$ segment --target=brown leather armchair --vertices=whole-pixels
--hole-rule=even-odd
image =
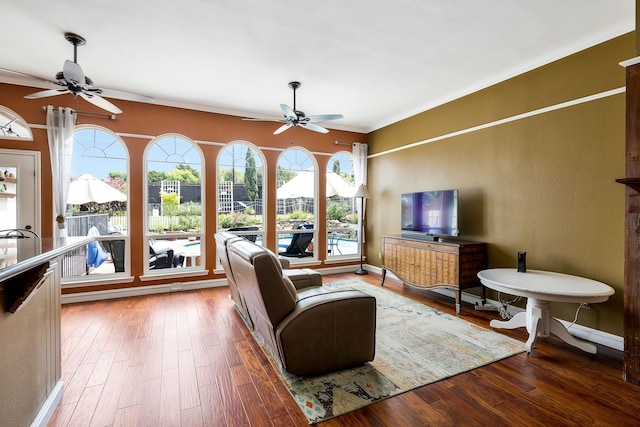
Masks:
[[[244,303],[254,331],[277,363],[285,370],[296,375],[305,376],[338,370],[362,364],[373,359],[375,354],[376,302],[374,297],[356,290],[336,291],[321,287],[296,288],[289,278],[284,275],[281,264],[276,255],[267,249],[256,245],[244,239],[227,241],[227,256],[239,297]]]
[[[232,299],[234,303],[244,317],[247,322],[252,326],[245,303],[238,291],[228,258],[227,243],[238,240],[243,238],[227,231],[221,231],[214,234],[216,245],[216,253],[225,272]],[[310,287],[322,287],[322,276],[317,272],[309,268],[290,269],[290,263],[286,258],[278,257],[282,270],[285,276],[291,280],[297,290],[303,290]]]

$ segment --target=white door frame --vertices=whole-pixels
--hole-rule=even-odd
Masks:
[[[34,184],[33,199],[29,200],[33,207],[33,221],[32,229],[40,235],[41,235],[41,160],[41,153],[38,151],[25,150],[9,149],[0,148],[0,160],[3,155],[22,156],[26,158],[31,158],[34,168]],[[19,201],[27,195],[24,194],[19,194]],[[20,191],[20,186],[18,186],[18,191]]]

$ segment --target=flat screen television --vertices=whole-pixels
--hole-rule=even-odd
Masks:
[[[458,189],[451,190],[431,191],[406,193],[401,194],[401,228],[403,232],[410,232],[417,237],[434,236],[459,236],[458,219]]]

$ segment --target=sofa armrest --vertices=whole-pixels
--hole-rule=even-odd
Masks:
[[[303,268],[305,269],[283,269],[283,275],[289,278],[292,282],[297,290],[302,290],[311,287],[317,287],[322,286],[322,275],[316,271],[311,269]]]
[[[374,359],[375,353],[376,301],[374,297],[356,290],[346,290],[311,295],[297,302],[295,309],[276,326],[276,339],[285,370],[296,375],[313,375],[359,365]]]
[[[290,261],[284,257],[280,256],[279,255],[278,259],[280,262],[283,270],[284,269],[289,269],[290,267]]]

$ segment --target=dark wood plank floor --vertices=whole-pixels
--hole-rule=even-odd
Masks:
[[[62,374],[64,382],[64,396],[49,425],[56,426],[306,426],[306,420],[232,306],[227,287],[203,290],[67,305],[62,306]],[[532,355],[522,354],[397,396],[323,423],[320,426],[609,426],[640,426],[640,388],[622,381],[621,353],[602,347],[594,357],[552,338],[540,338]],[[388,278],[385,288],[454,314],[453,300],[427,291],[414,290]],[[471,322],[488,327],[489,320],[497,317],[496,313],[476,311],[470,306],[463,306],[461,317]],[[358,278],[378,287],[380,276],[326,275],[324,281]],[[524,342],[527,331],[499,331]]]

